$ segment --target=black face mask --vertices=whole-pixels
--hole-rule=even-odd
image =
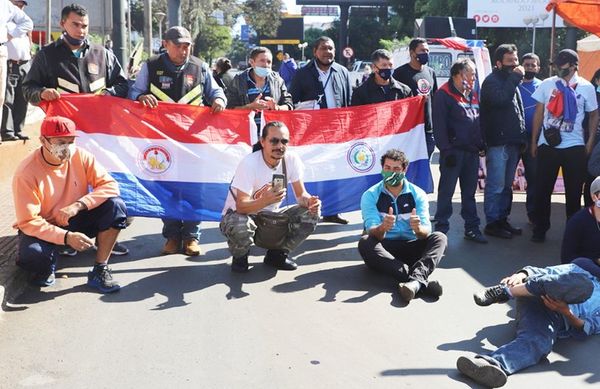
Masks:
[[[525,71],[524,78],[524,79],[529,80],[531,80],[536,76],[537,72],[529,71]]]
[[[557,68],[557,75],[559,78],[563,78],[569,75],[570,71],[571,71],[570,67],[566,67],[568,68]]]

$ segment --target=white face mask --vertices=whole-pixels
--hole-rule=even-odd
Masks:
[[[50,144],[49,152],[56,158],[62,161],[68,160],[74,153],[76,149],[76,145],[72,143],[70,144]]]
[[[600,208],[600,199],[599,199],[595,201],[595,206],[598,208]]]

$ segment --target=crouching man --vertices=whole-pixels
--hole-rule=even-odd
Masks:
[[[516,337],[510,342],[500,347],[489,355],[478,355],[473,357],[461,356],[457,361],[458,370],[475,381],[489,387],[501,387],[507,382],[507,376],[538,363],[543,358],[550,353],[557,339],[569,337],[583,338],[600,332],[600,268],[598,261],[585,258],[576,258],[573,263],[543,268],[527,266],[511,276],[504,278],[499,285],[487,288],[474,295],[475,302],[482,307],[497,303],[502,303],[514,298],[516,302]]]
[[[437,281],[428,281],[429,276],[437,266],[443,255],[447,246],[447,237],[441,232],[431,232],[431,228],[428,202],[425,192],[404,177],[410,163],[402,151],[392,148],[381,157],[383,179],[365,192],[361,199],[361,210],[366,234],[359,240],[358,249],[367,266],[377,271],[391,276],[398,282],[400,295],[406,301],[411,301],[420,290],[434,297],[442,296],[442,285]]]
[[[319,217],[321,203],[318,197],[310,195],[306,190],[303,181],[304,165],[297,155],[286,151],[289,141],[289,130],[282,122],[269,122],[263,128],[260,141],[260,149],[245,157],[237,167],[224,208],[220,228],[223,234],[227,237],[229,249],[233,257],[232,272],[248,272],[248,257],[250,246],[254,243],[258,246],[268,249],[264,260],[266,264],[281,270],[294,270],[298,267],[288,253],[299,245],[315,230]],[[282,203],[289,204],[289,199],[286,195],[287,183],[291,183],[298,204],[281,207]]]
[[[18,252],[17,265],[33,274],[32,282],[40,286],[54,285],[58,251],[63,244],[81,252],[97,245],[95,264],[88,274],[88,285],[104,293],[116,292],[121,287],[113,279],[107,263],[120,230],[126,227],[126,206],[120,197],[117,183],[89,152],[76,147],[74,143],[77,136],[75,123],[66,117],[45,117],[41,127],[40,141],[43,146],[33,152],[21,162],[14,175],[13,190],[16,218],[14,227],[18,229]]]

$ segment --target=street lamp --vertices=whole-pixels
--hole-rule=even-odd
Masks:
[[[546,13],[542,13],[537,16],[532,16],[524,17],[523,20],[524,24],[528,27],[531,23],[532,29],[532,52],[535,53],[535,46],[536,28],[539,22],[542,27],[549,15]]]
[[[302,55],[302,61],[303,61],[307,60],[305,58],[304,51],[308,44],[309,43],[306,42],[298,44],[298,48],[301,49]]]
[[[159,28],[159,39],[163,40],[162,31],[162,23],[164,19],[166,16],[166,14],[162,12],[156,12],[155,15],[157,19]]]

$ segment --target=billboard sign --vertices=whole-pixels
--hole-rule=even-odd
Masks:
[[[537,19],[536,28],[548,28],[552,26],[552,15],[545,8],[549,0],[468,0],[468,17],[475,19],[477,27],[532,27],[532,22]],[[557,16],[556,21],[556,27],[564,27],[563,19]],[[524,22],[529,20],[529,24]]]

